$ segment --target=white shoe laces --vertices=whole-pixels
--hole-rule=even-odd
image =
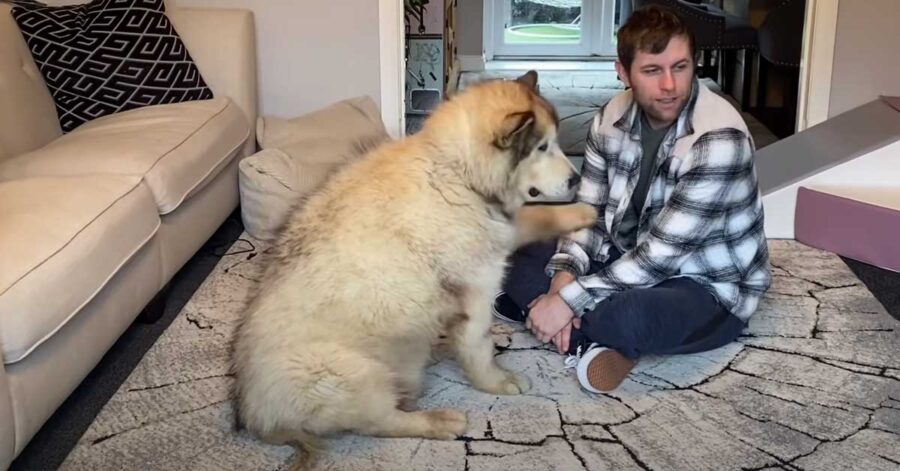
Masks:
[[[574,355],[569,355],[564,361],[564,365],[565,369],[575,368],[578,364],[583,354],[586,353],[594,348],[599,345],[596,343],[591,343],[585,352],[582,352],[582,345],[578,346]]]

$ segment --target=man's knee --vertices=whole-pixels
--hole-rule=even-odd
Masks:
[[[543,241],[526,245],[521,247],[513,253],[511,259],[516,260],[525,259],[532,260],[536,262],[540,261],[545,265],[556,252],[556,248],[557,246],[555,241]]]
[[[616,346],[624,346],[633,347],[654,345],[661,335],[667,334],[658,323],[661,319],[658,306],[656,306],[650,292],[642,289],[633,289],[614,294],[599,304],[592,312],[586,313],[583,319],[592,325],[594,331],[602,332],[605,338],[615,339]]]
[[[549,260],[555,252],[555,244],[543,242],[528,245],[523,247],[512,255],[502,289],[523,311],[531,301],[540,295],[545,293],[549,290],[550,280],[546,275],[544,270]]]

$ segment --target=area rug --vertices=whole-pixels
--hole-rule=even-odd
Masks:
[[[527,375],[533,384],[524,396],[495,396],[471,389],[454,361],[445,360],[430,367],[420,407],[457,407],[466,411],[470,422],[464,437],[454,441],[367,438],[349,434],[331,439],[328,450],[315,465],[316,470],[625,470],[896,469],[900,466],[900,324],[892,319],[839,258],[792,241],[770,241],[776,281],[739,341],[702,354],[644,358],[615,393],[595,395],[581,389],[571,369],[564,369],[564,357],[540,344],[519,326],[498,321],[493,328],[500,364]],[[247,294],[256,282],[266,259],[265,246],[245,236],[235,244],[101,412],[62,465],[62,469],[284,470],[295,460],[293,447],[266,445],[235,429],[229,394],[228,345]]]
[[[583,156],[585,143],[591,122],[599,108],[625,88],[614,70],[557,71],[539,71],[540,93],[555,106],[560,117],[559,141],[563,151],[570,156]],[[497,70],[475,72],[463,72],[460,76],[458,89],[462,90],[474,83],[492,79],[508,79],[518,77],[523,71]],[[757,150],[779,140],[776,136],[750,113],[740,112],[751,134]],[[739,111],[739,106],[736,100],[723,92],[716,82],[707,77],[700,80],[712,91],[724,97]]]

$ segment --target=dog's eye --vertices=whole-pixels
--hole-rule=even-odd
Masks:
[[[536,149],[541,152],[545,152],[548,150],[549,144],[548,142],[545,142]]]
[[[536,197],[540,196],[541,192],[536,188],[535,187],[531,187],[528,191],[528,194],[532,197]]]

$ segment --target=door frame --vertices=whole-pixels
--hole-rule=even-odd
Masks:
[[[840,0],[807,0],[798,100],[797,133],[828,119],[837,19]],[[403,11],[403,0],[379,0],[379,13],[381,103],[381,115],[389,134],[396,138],[405,135],[405,81]],[[493,43],[489,30],[488,12],[492,1],[484,1],[484,61],[493,60]]]
[[[798,96],[796,128],[797,133],[828,119],[830,102],[833,61],[834,57],[839,0],[807,0]]]
[[[389,135],[396,139],[404,136],[406,127],[405,112],[405,59],[404,0],[379,0],[379,35],[380,57],[380,85],[381,91],[380,108],[382,120]]]

